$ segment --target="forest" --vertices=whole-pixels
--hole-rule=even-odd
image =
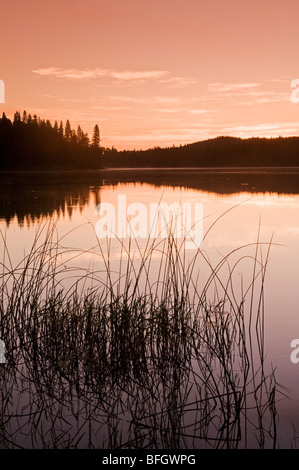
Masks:
[[[112,168],[117,167],[131,167],[140,168],[145,167],[160,168],[197,167],[205,168],[216,167],[220,168],[224,167],[299,167],[299,137],[257,138],[252,138],[244,139],[225,136],[221,136],[216,138],[176,147],[163,148],[157,147],[143,151],[124,151],[118,152],[114,149],[110,150],[104,150],[102,162],[103,166]]]
[[[98,125],[95,125],[91,142],[87,134],[78,126],[77,130],[72,129],[69,119],[67,120],[65,126],[61,120],[59,125],[56,120],[53,126],[50,120],[41,119],[36,115],[32,116],[25,111],[21,114],[19,111],[15,112],[13,121],[7,118],[4,112],[0,121],[0,170],[49,169],[96,169],[100,168],[102,151],[100,147],[100,133]]]
[[[189,144],[164,148],[156,147],[145,150],[128,150],[118,151],[114,148],[105,148],[100,146],[100,133],[99,126],[95,124],[91,140],[79,125],[77,130],[72,129],[69,119],[65,124],[61,121],[52,123],[48,120],[17,111],[12,122],[3,112],[0,122],[0,170],[49,169],[67,170],[72,169],[131,168],[176,168],[180,167],[189,168],[195,167],[199,168],[264,167],[299,167],[299,137],[257,138],[252,137],[247,139],[225,136]]]

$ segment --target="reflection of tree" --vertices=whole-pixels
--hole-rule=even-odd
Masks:
[[[222,194],[230,194],[242,192],[257,193],[299,194],[299,171],[289,171],[281,169],[276,171],[272,170],[263,169],[255,171],[245,170],[241,171],[227,170],[219,171],[215,169],[208,170],[184,169],[129,169],[125,170],[101,170],[100,174],[107,184],[117,185],[118,182],[129,183],[133,183],[137,182],[151,184],[158,187],[165,186],[183,187]]]
[[[58,173],[54,172],[42,173],[33,173],[28,172],[25,177],[22,173],[7,174],[0,178],[0,219],[6,220],[7,224],[16,216],[20,225],[26,224],[30,226],[31,223],[44,217],[51,216],[55,214],[63,216],[67,215],[71,217],[74,209],[77,208],[81,211],[88,202],[92,193],[94,193],[95,203],[99,205],[99,178],[92,173],[85,173],[82,179],[82,175],[76,172]]]
[[[299,172],[272,173],[263,172],[257,173],[216,172],[214,171],[204,172],[196,170],[159,170],[128,170],[124,171],[112,170],[101,170],[97,172],[47,172],[5,173],[0,178],[0,219],[4,219],[8,223],[16,216],[20,224],[25,223],[29,224],[33,221],[42,217],[58,214],[71,216],[75,207],[82,209],[87,204],[93,192],[95,199],[95,205],[99,204],[99,189],[103,184],[115,186],[119,183],[134,183],[138,182],[159,187],[168,186],[189,188],[221,194],[229,194],[242,192],[255,193],[299,194]]]

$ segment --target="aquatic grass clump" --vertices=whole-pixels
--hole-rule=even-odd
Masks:
[[[5,448],[19,447],[32,448],[147,448],[151,449],[276,447],[278,442],[277,393],[281,391],[276,382],[274,371],[265,363],[264,344],[264,282],[270,244],[264,246],[259,240],[250,246],[240,248],[222,258],[214,267],[203,250],[197,250],[187,257],[183,243],[179,244],[170,233],[167,240],[149,240],[144,248],[130,241],[127,247],[121,240],[118,261],[113,263],[111,241],[96,245],[89,252],[98,269],[82,271],[73,264],[83,251],[66,248],[58,237],[54,225],[40,227],[30,252],[18,266],[12,267],[4,239],[4,255],[2,265],[0,303],[0,336],[5,340],[6,362],[0,368],[2,391],[0,433],[0,447]],[[246,268],[240,288],[235,284],[235,272],[242,264]]]

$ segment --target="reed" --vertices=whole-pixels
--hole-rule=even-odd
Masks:
[[[0,335],[6,346],[6,363],[0,366],[1,396],[0,448],[143,448],[152,449],[276,447],[279,438],[277,400],[284,391],[276,382],[274,370],[266,363],[264,348],[265,321],[264,314],[264,286],[271,242],[264,244],[258,239],[251,245],[240,247],[223,257],[214,266],[202,249],[187,257],[183,242],[179,244],[170,232],[167,240],[148,239],[144,250],[135,239],[126,245],[120,240],[118,270],[112,263],[111,240],[99,243],[83,254],[89,254],[98,268],[82,270],[76,264],[83,252],[65,247],[65,237],[59,238],[55,225],[44,224],[39,227],[31,250],[17,266],[12,265],[5,238],[2,233],[3,251],[0,291]],[[244,272],[241,283],[235,284],[239,271]],[[208,275],[202,280],[203,265]]]

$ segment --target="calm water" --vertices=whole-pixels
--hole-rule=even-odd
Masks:
[[[62,281],[68,287],[82,271],[93,269],[100,278],[104,261],[108,262],[111,272],[119,272],[126,264],[126,249],[130,241],[128,236],[120,242],[117,238],[111,239],[107,248],[107,240],[98,239],[95,229],[100,217],[96,210],[98,204],[109,203],[115,208],[115,216],[119,221],[119,196],[126,197],[126,205],[141,203],[149,215],[151,203],[189,203],[192,209],[201,202],[203,211],[203,233],[207,235],[200,248],[213,267],[230,253],[228,261],[218,273],[224,283],[230,269],[235,266],[233,277],[235,295],[241,297],[241,286],[249,283],[253,265],[245,260],[234,266],[242,256],[255,256],[257,239],[261,244],[258,255],[265,261],[270,241],[271,247],[265,282],[265,340],[266,362],[276,368],[276,380],[289,389],[289,399],[282,397],[278,406],[280,431],[278,444],[282,447],[289,447],[293,434],[292,423],[299,433],[299,364],[293,364],[290,359],[291,351],[290,344],[292,340],[299,337],[299,216],[299,174],[291,170],[250,172],[205,170],[184,170],[102,171],[98,173],[30,174],[8,174],[3,177],[0,192],[0,229],[5,237],[12,265],[16,266],[29,251],[38,228],[44,222],[53,220],[56,224],[57,238],[64,247],[61,262],[71,269]],[[211,269],[206,261],[196,267],[198,289],[203,286],[211,273]],[[137,267],[144,250],[148,249],[147,239],[139,238],[137,247],[134,242],[130,248]],[[153,255],[151,274],[153,282],[159,268],[159,249]],[[189,249],[185,251],[186,263],[191,260],[195,250]],[[214,291],[211,287],[210,295],[213,302]]]

